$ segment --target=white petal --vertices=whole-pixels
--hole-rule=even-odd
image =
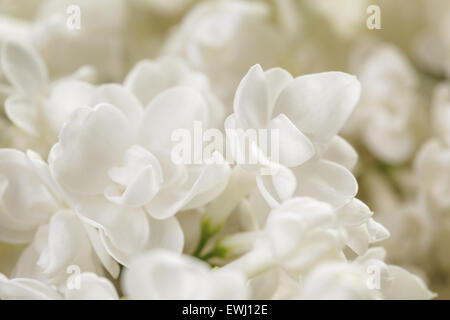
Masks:
[[[278,97],[281,92],[289,83],[293,78],[291,74],[285,70],[280,68],[273,68],[265,71],[265,76],[267,81],[269,98],[268,101],[269,101],[270,115],[272,112],[276,101]]]
[[[105,268],[115,280],[119,277],[120,267],[118,263],[111,257],[104,247],[99,234],[100,231],[90,225],[85,224],[85,228],[88,235],[93,248]]]
[[[326,160],[320,159],[318,160],[312,160],[293,170],[298,182],[295,194],[297,196],[308,196],[331,204],[336,207],[339,207],[347,203],[356,195],[358,188],[356,180],[351,172],[341,165]]]
[[[333,162],[335,162],[343,166],[349,170],[353,170],[356,164],[358,159],[358,155],[356,151],[346,140],[339,136],[334,136],[331,140],[327,147],[326,151],[324,153],[322,157]]]
[[[296,189],[297,185],[297,181],[295,176],[291,170],[283,166],[277,166],[276,172],[271,175],[257,175],[256,179],[259,190],[264,198],[271,207],[276,207],[278,203],[282,202],[290,198],[294,193]]]
[[[184,256],[163,250],[153,250],[134,258],[125,272],[122,279],[122,286],[126,296],[132,299],[198,299],[206,296],[205,287],[205,277],[209,270],[209,266],[205,263],[192,257]]]
[[[275,146],[271,140],[271,150],[267,152],[268,155],[273,156],[275,151],[272,150],[272,146],[278,147],[279,159],[274,159],[271,157],[271,161],[277,161],[287,167],[294,167],[302,164],[313,156],[315,152],[313,145],[310,141],[284,114],[280,114],[275,118],[271,120],[267,128],[269,136],[273,139],[278,135],[278,140]],[[278,131],[278,133],[273,133],[272,130]]]
[[[230,170],[228,164],[212,164],[210,165],[203,165],[197,166],[187,169],[188,178],[183,184],[179,185],[169,186],[161,190],[146,207],[149,214],[153,217],[159,219],[163,219],[171,216],[181,209],[192,209],[203,205],[217,197],[225,188],[230,174]]]
[[[399,127],[392,124],[393,120],[387,116],[383,117],[378,113],[378,119],[384,118],[383,120],[373,121],[364,132],[363,139],[370,151],[381,159],[389,163],[400,163],[405,161],[410,158],[416,145],[416,139],[413,133],[409,128],[401,126]]]
[[[80,205],[77,210],[86,221],[92,225],[101,229],[110,242],[106,249],[111,253],[108,247],[113,247],[117,250],[122,252],[126,256],[130,256],[139,252],[147,245],[150,233],[148,219],[146,214],[142,209],[120,206],[107,201],[103,196],[85,198],[81,200]],[[112,254],[114,258],[118,258]]]
[[[395,299],[404,300],[409,299],[413,300],[426,299],[430,299],[436,296],[436,295],[428,289],[422,279],[399,267],[395,266],[388,266],[389,275],[392,279],[390,285],[385,288],[381,288],[385,299]]]
[[[241,81],[235,95],[234,102],[234,111],[239,119],[245,124],[247,128],[254,128],[256,129],[265,127],[269,119],[269,104],[268,87],[264,72],[259,64],[252,66],[246,75]]]
[[[128,118],[130,122],[133,126],[137,126],[141,117],[143,111],[142,106],[136,97],[122,86],[117,84],[106,84],[100,86],[96,89],[95,96],[91,98],[91,105],[96,105],[100,103],[108,103],[116,107]]]
[[[65,272],[65,267],[75,262],[76,258],[84,253],[83,243],[87,243],[87,238],[82,224],[74,212],[68,210],[55,213],[50,220],[48,238],[48,246],[42,254],[41,257],[37,263],[43,268],[43,272],[50,276],[62,270]]]
[[[109,182],[108,169],[118,164],[125,150],[130,146],[132,137],[131,129],[127,120],[121,112],[111,105],[101,104],[93,109],[89,108],[80,108],[75,111],[60,132],[60,141],[52,148],[49,158],[50,168],[55,178],[62,187],[73,192],[84,194],[103,194],[104,189]]]
[[[0,56],[1,58],[1,66],[5,75],[14,87],[22,94],[31,98],[35,97],[44,89],[47,84],[48,78],[47,71],[44,63],[37,52],[30,48],[14,42],[8,42],[3,45]]]
[[[157,158],[147,150],[134,144],[125,154],[124,166],[111,168],[108,172],[110,177],[115,182],[105,189],[105,197],[112,202],[122,205],[126,205],[134,207],[139,207],[148,203],[158,192],[163,181],[163,173],[159,162]],[[123,192],[119,188],[126,188]]]
[[[124,86],[139,99],[142,105],[146,105],[158,94],[171,86],[171,80],[169,76],[168,71],[164,69],[165,65],[155,62],[147,60],[139,61],[128,74],[124,81]]]
[[[337,213],[340,224],[344,226],[357,226],[368,221],[368,220],[373,214],[369,207],[361,201],[355,198],[352,201],[340,209]]]
[[[363,226],[354,226],[346,228],[348,235],[348,239],[346,243],[353,251],[359,255],[363,255],[367,250],[369,245],[369,234],[365,225],[361,225]]]
[[[368,222],[367,223],[367,227],[370,237],[370,242],[372,243],[381,241],[386,239],[389,238],[390,234],[388,230],[382,225],[371,218],[370,218]]]
[[[208,107],[205,101],[200,93],[191,87],[183,86],[178,86],[164,91],[155,97],[146,108],[142,117],[139,128],[138,135],[141,144],[146,147],[151,151],[167,150],[172,146],[171,139],[172,133],[178,129],[186,129],[190,131],[193,129],[194,121],[199,121],[205,130],[208,126],[208,118],[209,120]]]
[[[51,215],[58,210],[59,205],[43,180],[35,171],[31,161],[25,154],[19,151],[11,149],[0,149],[0,227],[3,231],[0,237],[5,241],[10,241],[17,242],[26,239],[30,232],[34,232],[40,224],[46,223]]]
[[[47,121],[55,133],[58,133],[65,121],[68,120],[72,112],[78,108],[91,106],[90,102],[91,98],[95,91],[95,87],[88,83],[75,80],[67,80],[63,81],[58,81],[53,84],[49,96],[43,104]]]
[[[283,113],[305,134],[315,142],[325,143],[331,139],[342,127],[354,108],[359,98],[361,89],[360,83],[356,78],[345,73],[337,72],[322,73],[307,75],[296,78],[288,84],[278,97],[274,111],[273,116]]]
[[[0,277],[0,298],[10,300],[58,300],[63,298],[55,290],[48,286],[38,281],[33,279],[19,278],[9,280],[4,277]]]
[[[184,242],[184,235],[179,222],[176,217],[170,217],[170,218],[159,220],[151,218],[149,219],[150,227],[150,237],[148,245],[148,248],[161,248],[173,251],[179,253],[183,252]]]
[[[22,97],[16,96],[12,96],[5,101],[5,111],[9,119],[17,126],[29,134],[36,136],[40,135],[39,134],[39,122],[38,113],[35,106],[29,100]]]
[[[99,277],[93,273],[83,273],[79,275],[80,279],[80,285],[79,290],[75,288],[71,290],[67,290],[65,294],[66,299],[71,300],[115,300],[119,299],[118,295],[112,283],[108,279]]]

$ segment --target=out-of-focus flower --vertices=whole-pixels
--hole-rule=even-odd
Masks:
[[[418,178],[420,182],[420,189],[425,197],[426,197],[427,203],[436,213],[449,212],[450,208],[450,200],[448,196],[450,189],[450,148],[442,144],[440,141],[434,139],[427,142],[421,149],[416,157],[415,162]]]
[[[270,10],[266,3],[235,0],[227,1],[218,0],[202,2],[193,7],[184,18],[175,32],[170,36],[163,50],[163,55],[176,55],[181,57],[196,69],[205,73],[210,79],[215,93],[227,103],[231,101],[236,86],[249,67],[257,62],[267,67],[273,67],[280,58],[286,43],[282,36],[277,32],[277,28],[270,20]]]
[[[125,58],[125,41],[124,37],[127,17],[127,7],[124,0],[102,0],[93,2],[88,0],[48,0],[43,2],[37,11],[35,20],[32,27],[32,42],[45,58],[52,74],[59,77],[72,72],[85,65],[94,65],[98,71],[100,78],[107,81],[119,80],[125,72],[126,63]],[[108,14],[104,14],[107,7]]]
[[[211,118],[209,125],[212,127],[220,127],[224,117],[225,108],[218,98],[211,92],[210,83],[209,79],[203,74],[192,70],[179,58],[163,58],[165,57],[153,61],[149,60],[143,60],[137,63],[134,67],[127,75],[124,81],[124,87],[136,96],[144,107],[148,106],[155,96],[165,90],[178,85],[192,86],[201,92],[210,109],[209,114]]]
[[[414,45],[415,55],[423,66],[436,75],[446,75],[450,78],[450,60],[449,56],[450,52],[450,36],[448,31],[450,28],[450,5],[448,1],[440,0],[422,1],[420,3],[423,8],[425,22],[425,26],[417,36],[413,45]]]
[[[11,149],[0,149],[0,201],[1,205],[0,216],[0,240],[13,243],[26,243],[30,242],[39,226],[48,222],[52,214],[61,209],[61,197],[57,192],[53,182],[49,178],[50,174],[48,168],[45,163],[32,153],[25,154],[19,151]]]
[[[227,271],[219,269],[212,271],[209,265],[197,259],[190,257],[163,250],[154,250],[141,255],[133,259],[125,272],[123,279],[123,286],[126,296],[135,299],[219,299],[223,300],[236,299],[247,299],[246,278],[240,273],[234,270]]]
[[[383,262],[385,255],[385,251],[381,248],[373,248],[368,250],[366,254],[357,258],[350,263],[346,262],[327,262],[319,266],[310,273],[304,280],[301,298],[306,299],[411,299],[415,300],[420,299],[431,299],[436,295],[428,290],[424,282],[417,276],[397,266],[387,264]]]
[[[87,83],[83,82],[78,79],[89,78],[92,73],[90,68],[81,69],[70,75],[53,82],[50,81],[45,63],[34,49],[19,43],[7,42],[2,47],[0,57],[1,67],[10,87],[10,93],[5,102],[5,112],[8,118],[19,130],[14,131],[9,134],[10,138],[5,142],[13,147],[30,148],[37,151],[46,156],[49,149],[56,140],[58,131],[67,116],[74,108],[85,105],[88,97],[86,93],[92,86]],[[9,128],[6,130],[15,130],[15,128]]]
[[[438,138],[448,146],[450,146],[450,83],[444,81],[444,83],[437,85],[433,92],[432,103],[431,116],[432,126],[435,136]]]
[[[410,159],[423,135],[424,115],[422,98],[417,93],[419,84],[417,75],[412,67],[400,51],[391,45],[375,43],[368,43],[355,48],[350,61],[352,70],[360,79],[362,87],[362,95],[359,103],[344,129],[344,134],[363,144],[373,155],[382,161],[394,164],[400,163]]]
[[[114,300],[118,299],[117,293],[111,282],[105,278],[102,278],[93,273],[80,273],[74,281],[74,288],[66,288],[62,290],[58,290],[53,287],[33,279],[25,278],[15,278],[9,279],[0,273],[0,298],[8,300],[60,300],[64,299],[73,300]]]

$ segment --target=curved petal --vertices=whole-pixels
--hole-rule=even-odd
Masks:
[[[65,298],[69,300],[115,300],[119,299],[118,295],[112,283],[108,279],[100,277],[93,273],[83,273],[79,275],[80,279],[80,285],[79,289],[66,290],[65,294]]]
[[[274,152],[273,147],[278,148],[279,159],[274,159],[271,156],[271,161],[277,161],[287,167],[293,167],[301,165],[315,154],[314,146],[310,141],[284,114],[280,114],[275,118],[271,120],[267,128],[269,136],[273,139],[277,139],[277,141],[270,141],[271,150],[267,153],[272,156]]]
[[[335,207],[340,207],[349,202],[356,194],[358,190],[358,184],[352,173],[344,167],[338,164],[322,159],[317,160],[312,160],[293,170],[297,180],[297,189],[294,194],[297,196],[307,196],[329,203]]]
[[[278,166],[275,172],[271,175],[257,175],[256,178],[258,188],[261,194],[268,204],[273,208],[278,206],[278,204],[290,198],[294,193],[296,189],[297,185],[297,181],[295,176],[291,170],[283,166]]]
[[[58,273],[65,273],[67,267],[71,264],[78,264],[85,272],[89,269],[96,272],[95,267],[97,261],[94,261],[91,256],[91,249],[89,240],[83,227],[82,223],[73,211],[68,210],[55,213],[52,217],[49,224],[48,239],[48,246],[43,250],[37,263],[42,269],[43,273],[50,277],[54,276]]]
[[[8,280],[6,277],[1,277],[0,273],[0,298],[8,300],[58,300],[64,298],[56,292],[53,288],[38,281],[33,279],[21,278],[17,278]]]
[[[286,87],[293,78],[291,74],[287,71],[281,68],[272,68],[264,72],[267,81],[268,89],[268,93],[269,97],[268,98],[270,111],[269,109],[269,115],[271,115],[277,99],[282,90]]]
[[[103,196],[87,197],[80,200],[80,204],[77,210],[84,220],[88,223],[102,230],[104,236],[109,241],[106,249],[117,261],[117,257],[112,254],[108,247],[113,247],[117,250],[122,252],[126,255],[130,256],[139,252],[144,248],[148,242],[150,231],[148,219],[144,210],[140,209],[122,206],[114,204],[108,201]]]
[[[125,150],[129,147],[132,141],[132,133],[128,122],[124,115],[115,107],[105,104],[101,104],[94,108],[81,108],[75,111],[61,130],[59,142],[52,148],[49,158],[50,167],[53,175],[57,181],[64,189],[81,194],[102,194],[110,179],[108,175],[108,169],[119,163]]]
[[[351,202],[339,209],[336,214],[338,215],[339,223],[343,226],[357,226],[362,224],[368,221],[373,214],[373,213],[366,204],[354,197]]]
[[[126,295],[133,299],[194,299],[205,296],[206,283],[205,279],[210,268],[207,264],[202,261],[189,256],[184,256],[164,250],[153,250],[146,253],[135,257],[125,271],[122,281],[122,286]]]
[[[146,207],[147,210],[151,216],[157,219],[163,219],[173,215],[181,209],[191,209],[203,205],[212,200],[222,192],[226,186],[230,172],[229,166],[225,163],[221,164],[216,164],[193,166],[187,170],[188,178],[184,183],[176,186],[170,186],[163,188],[159,192]]]
[[[39,225],[46,223],[51,215],[58,210],[59,206],[53,195],[41,177],[36,173],[32,164],[25,154],[19,151],[11,149],[0,149],[0,227],[4,230],[10,230],[1,233],[2,240],[8,241],[9,236],[12,236],[11,241],[16,242],[29,235],[29,232],[34,232]]]
[[[95,87],[88,83],[76,80],[61,80],[53,84],[49,95],[43,105],[47,121],[55,133],[58,133],[65,121],[68,120],[72,112],[81,107],[87,107],[91,106],[91,98],[95,91]]]
[[[360,255],[363,255],[367,250],[369,246],[369,234],[365,225],[361,225],[359,226],[353,226],[346,228],[346,229],[348,236],[348,240],[347,238],[346,243],[356,254]]]
[[[353,170],[358,160],[358,155],[356,151],[351,144],[346,141],[346,140],[339,136],[334,136],[331,140],[322,156],[325,159],[330,161],[335,162],[343,166],[349,170]]]
[[[23,130],[27,133],[35,136],[39,136],[38,117],[37,109],[35,107],[28,99],[18,96],[10,96],[5,102],[5,110],[6,114],[11,121],[18,127]]]
[[[178,86],[166,90],[156,96],[146,108],[143,115],[139,126],[138,133],[139,142],[151,151],[168,150],[172,146],[171,139],[172,133],[178,129],[187,129],[190,133],[193,128],[194,122],[198,121],[204,128],[208,127],[209,116],[208,107],[201,93],[191,87],[185,86]]]
[[[388,272],[392,280],[387,288],[382,288],[383,295],[385,299],[400,299],[404,300],[409,299],[413,300],[424,299],[430,299],[436,296],[436,294],[427,289],[427,287],[423,280],[417,276],[409,272],[404,269],[397,266],[388,266]]]
[[[359,82],[355,77],[345,73],[337,72],[327,72],[302,76],[294,79],[284,88],[277,99],[273,114],[274,116],[283,113],[305,134],[315,142],[322,143],[326,143],[341,129],[353,110],[360,96],[361,86]]]
[[[125,115],[132,125],[133,127],[137,127],[143,111],[142,105],[136,97],[122,86],[117,84],[105,84],[96,88],[95,95],[91,99],[91,105],[96,105],[102,103],[107,103],[111,104],[117,108]]]
[[[111,256],[106,250],[102,243],[99,232],[102,232],[92,226],[85,223],[85,228],[88,235],[93,248],[102,263],[104,267],[110,274],[115,280],[119,277],[120,269],[119,265]]]
[[[0,56],[1,67],[5,75],[12,85],[22,94],[31,98],[35,98],[45,87],[48,81],[47,69],[43,61],[40,57],[38,53],[31,48],[15,42],[6,42],[2,48]]]
[[[147,248],[156,249],[160,248],[170,250],[179,253],[183,252],[184,242],[184,236],[183,231],[179,222],[176,217],[171,217],[166,219],[160,220],[150,218],[149,221],[151,231],[149,241]]]
[[[259,64],[252,66],[248,72],[241,81],[236,92],[233,105],[234,111],[239,119],[246,124],[247,128],[254,128],[256,129],[265,127],[269,119],[269,101],[268,86],[264,72]]]
[[[416,138],[413,132],[409,128],[402,126],[394,125],[388,115],[383,115],[379,112],[376,120],[369,124],[367,130],[364,131],[363,138],[368,148],[374,155],[387,162],[395,164],[403,162],[410,158],[416,146]]]
[[[124,86],[139,99],[142,105],[146,105],[158,94],[171,86],[171,82],[170,76],[162,63],[159,63],[148,60],[143,60],[136,64],[127,75],[124,81]]]
[[[108,172],[111,179],[115,182],[105,189],[105,197],[112,202],[122,205],[123,204],[134,207],[139,207],[148,203],[158,192],[163,181],[163,173],[159,162],[157,158],[147,150],[136,145],[129,148],[125,154],[125,162],[124,166],[111,168]],[[121,192],[121,188],[126,190]]]

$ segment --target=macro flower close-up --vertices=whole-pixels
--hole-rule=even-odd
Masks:
[[[450,300],[450,4],[444,0],[108,0],[0,0],[0,300],[230,300],[225,310],[183,304],[179,315],[238,313],[230,301],[239,300]],[[251,315],[263,315],[267,305],[256,305],[263,309],[244,309]]]

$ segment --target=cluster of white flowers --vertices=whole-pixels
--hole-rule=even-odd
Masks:
[[[450,83],[435,80],[450,74],[448,30],[450,7],[427,3],[426,27],[413,35],[411,50],[424,70],[418,69],[396,45],[366,36],[366,1],[345,0],[342,8],[326,1],[172,0],[31,0],[16,2],[0,0],[0,299],[430,299],[436,296],[428,281],[450,275]],[[196,137],[195,123],[227,137],[229,132],[263,132],[277,135],[255,140],[244,134],[231,141],[231,155],[212,136],[199,139],[216,143],[189,146],[203,154],[202,162],[174,162],[174,133],[181,129]],[[257,159],[256,163],[245,163],[246,156]]]

